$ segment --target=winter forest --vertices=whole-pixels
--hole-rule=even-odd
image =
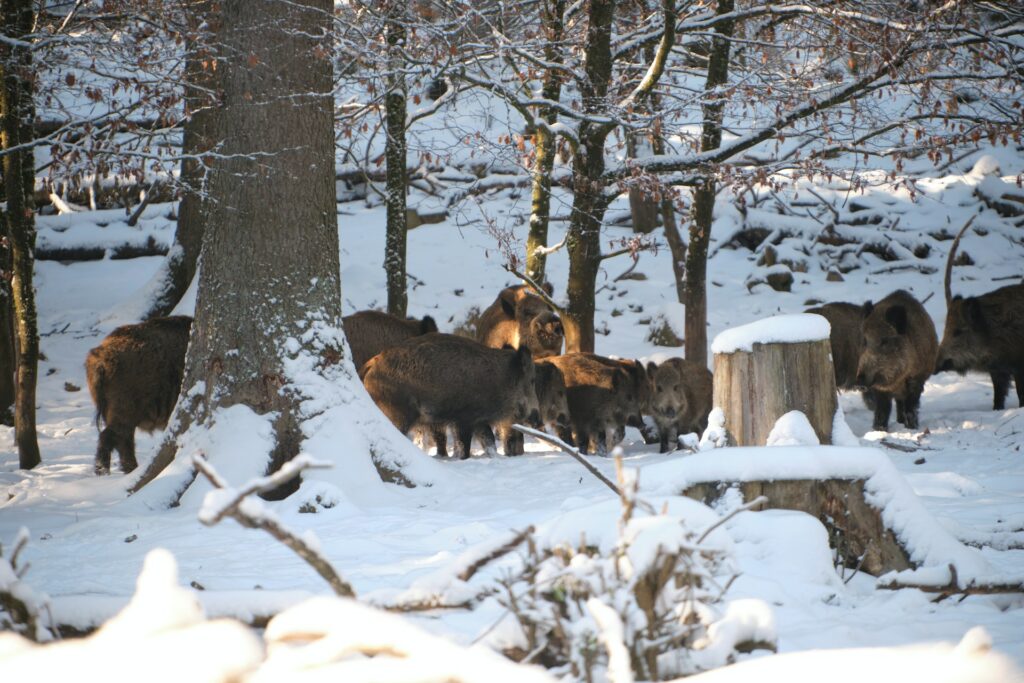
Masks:
[[[0,0],[0,680],[632,683],[648,680],[1024,682],[1024,6],[1005,0]]]

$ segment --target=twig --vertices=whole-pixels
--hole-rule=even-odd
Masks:
[[[150,187],[145,193],[145,195],[142,200],[128,219],[127,224],[130,227],[135,227],[145,208],[150,204],[158,189],[160,184],[159,181],[154,181]]]
[[[762,495],[747,503],[734,509],[706,529],[697,539],[696,545],[700,545],[713,531],[728,521],[741,512],[747,511],[760,505],[768,503],[769,499]]]
[[[509,541],[495,549],[483,557],[479,558],[464,569],[457,576],[458,579],[465,582],[470,580],[479,570],[491,562],[509,553],[517,547],[531,534],[535,531],[534,525],[531,525],[523,530],[515,534]]]
[[[234,496],[225,504],[220,504],[216,514],[208,515],[200,514],[200,521],[207,526],[214,526],[225,517],[231,517],[244,527],[262,529],[296,553],[320,575],[339,597],[356,597],[352,587],[338,574],[325,557],[304,540],[269,516],[265,515],[254,516],[251,509],[242,510],[240,506],[250,494],[274,489],[291,480],[305,469],[327,467],[304,458],[297,458],[286,463],[276,472],[266,477],[255,479],[234,492]],[[193,465],[218,489],[232,490],[203,455],[197,454],[192,457]]]
[[[527,275],[520,272],[511,265],[506,264],[503,269],[525,282],[537,296],[541,298],[554,312],[558,313],[560,317],[565,317],[565,310],[555,302],[537,282]]]
[[[844,585],[846,585],[858,574],[864,563],[874,541],[873,540],[869,540],[868,546],[862,554],[857,564],[854,569],[852,574],[844,579]]]
[[[512,428],[526,435],[532,436],[555,446],[564,451],[580,463],[592,474],[609,488],[621,499],[623,495],[622,492],[615,483],[608,478],[590,463],[580,454],[578,449],[569,445],[560,439],[541,431],[517,424],[513,424]]]

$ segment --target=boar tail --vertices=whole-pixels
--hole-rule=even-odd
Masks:
[[[952,299],[951,282],[952,271],[955,257],[961,238],[974,221],[977,216],[972,216],[961,229],[954,239],[948,256],[945,270],[944,287],[944,292],[947,309]]]

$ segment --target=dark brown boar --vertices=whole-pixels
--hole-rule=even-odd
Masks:
[[[569,411],[566,385],[561,370],[553,364],[535,360],[535,384],[541,423],[557,432],[566,429],[569,425]],[[511,429],[511,423],[499,425],[499,433],[502,438],[505,455],[519,455],[524,453],[524,434]]]
[[[652,402],[652,413],[660,434],[660,453],[676,449],[679,435],[694,432],[700,434],[707,428],[707,419],[712,407],[713,381],[712,373],[705,367],[682,358],[671,358],[651,369],[654,391]]]
[[[856,383],[872,392],[875,405],[873,426],[875,430],[887,431],[892,401],[895,397],[897,408],[897,420],[912,430],[918,428],[920,399],[926,381],[934,369],[938,342],[933,322],[921,304],[909,292],[897,290],[874,305],[871,301],[864,303],[862,329],[865,346],[858,365]]]
[[[508,287],[501,291],[496,299],[481,315],[477,325],[477,340],[489,347],[498,348],[509,346],[516,349],[525,344],[531,351],[535,360],[560,354],[563,346],[564,332],[560,318],[550,309],[546,303],[526,285]],[[552,291],[550,285],[544,285],[549,295]]]
[[[625,424],[615,434],[615,443],[621,442],[624,437],[624,426],[629,426],[644,430],[643,415],[651,415],[654,388],[652,379],[646,366],[638,360],[632,359],[613,359],[584,351],[583,355],[598,361],[624,370],[629,382],[628,390],[635,398],[635,403],[630,404],[627,408]]]
[[[371,358],[385,349],[396,345],[410,338],[439,331],[433,317],[425,316],[421,320],[411,319],[403,319],[380,311],[366,310],[344,317],[342,322],[344,331],[352,351],[352,359],[357,371]]]
[[[862,325],[864,319],[863,306],[842,302],[832,302],[818,307],[807,309],[805,313],[821,315],[827,319],[831,328],[830,336],[831,352],[837,388],[844,389],[852,389],[857,387],[857,369],[864,344],[863,340]]]
[[[469,458],[471,441],[474,431],[485,435],[485,446],[493,449],[494,439],[490,424],[527,421],[535,426],[539,424],[539,410],[535,388],[535,368],[529,348],[517,350],[492,349],[472,340],[448,334],[433,333],[409,339],[374,356],[364,366],[363,381],[369,393],[382,412],[404,433],[415,427],[434,428],[439,425],[455,424],[461,458]]]
[[[988,372],[993,384],[993,410],[1004,410],[1011,376],[1015,383],[1019,405],[1024,407],[1024,284],[1009,285],[976,297],[951,296],[951,272],[961,232],[954,241],[947,261],[945,287],[947,314],[942,341],[938,350],[935,372],[954,370],[962,374],[972,370]]]
[[[632,380],[620,363],[594,358],[593,354],[573,353],[544,359],[540,362],[553,364],[561,370],[566,385],[571,430],[563,429],[560,435],[563,440],[578,447],[583,454],[594,451],[600,454],[606,453],[609,441],[615,441],[622,432],[630,413],[635,410],[637,398]]]
[[[141,323],[118,327],[107,336],[101,344],[88,352],[85,365],[88,385],[96,410],[96,424],[99,429],[101,419],[105,426],[100,432],[93,470],[99,475],[109,473],[112,449],[118,451],[122,472],[130,472],[137,467],[134,434],[136,427],[149,432],[166,427],[180,391],[192,318],[184,315],[151,319]]]

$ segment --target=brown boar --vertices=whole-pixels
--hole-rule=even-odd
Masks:
[[[540,420],[542,424],[557,431],[566,429],[569,425],[569,411],[566,385],[561,370],[553,364],[535,360],[535,384],[540,414]],[[502,438],[505,456],[524,454],[524,434],[511,429],[511,423],[499,425],[499,432]]]
[[[88,352],[85,365],[89,390],[96,408],[96,423],[99,430],[101,419],[105,427],[100,431],[94,466],[96,475],[109,474],[112,450],[118,450],[122,472],[129,473],[137,467],[134,434],[136,427],[149,432],[165,428],[180,392],[192,318],[185,316],[171,316],[119,327],[110,333],[101,344]]]
[[[875,430],[887,431],[892,401],[895,397],[897,408],[897,420],[910,429],[918,429],[920,398],[926,381],[934,369],[938,343],[934,325],[923,306],[907,291],[897,290],[874,305],[870,300],[864,304],[862,329],[864,341],[864,349],[858,364],[856,383],[872,392],[875,405],[873,426]]]
[[[477,340],[489,347],[502,348],[506,345],[516,349],[525,344],[529,348],[536,360],[560,354],[563,346],[564,332],[560,318],[548,306],[542,298],[533,293],[527,285],[510,286],[501,291],[495,301],[481,314],[477,327]],[[551,286],[547,283],[544,288],[550,296]]]
[[[1024,407],[1024,283],[1003,287],[977,297],[952,296],[950,283],[954,257],[962,231],[953,242],[947,262],[945,278],[947,313],[942,341],[938,350],[935,373],[952,370],[964,374],[970,370],[989,372],[993,386],[993,410],[1003,410],[1012,375],[1015,384],[1019,405]]]
[[[484,435],[486,447],[493,448],[494,438],[490,424],[527,421],[538,426],[540,417],[535,386],[535,369],[530,350],[525,347],[518,350],[492,349],[472,340],[448,334],[432,333],[409,339],[374,356],[364,365],[363,382],[376,404],[401,432],[406,433],[414,427],[434,428],[439,425],[455,424],[458,440],[459,454],[463,459],[469,457],[473,431]]]
[[[856,377],[858,365],[864,344],[862,328],[864,317],[862,306],[844,302],[832,302],[818,307],[807,309],[805,313],[821,315],[827,319],[831,326],[830,336],[831,352],[837,388],[844,389],[852,389],[857,387]]]
[[[425,316],[421,320],[411,319],[403,319],[380,311],[366,310],[344,317],[342,322],[344,331],[352,352],[352,360],[358,372],[371,357],[410,338],[433,332],[439,332],[433,317]]]
[[[592,354],[574,353],[544,359],[540,362],[553,364],[561,370],[566,386],[571,430],[563,429],[560,435],[563,440],[578,447],[581,453],[595,451],[599,454],[606,453],[609,440],[615,440],[621,433],[631,412],[636,410],[637,398],[633,382],[621,364],[607,359],[595,359]]]
[[[655,367],[651,363],[650,373],[653,377],[654,393],[652,404],[652,413],[660,435],[660,452],[664,453],[675,449],[679,435],[694,432],[701,434],[707,426],[707,419],[712,407],[713,381],[712,373],[705,367],[682,358],[671,358]]]

